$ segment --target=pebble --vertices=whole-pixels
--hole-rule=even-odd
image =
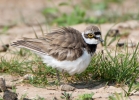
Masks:
[[[127,47],[131,47],[131,48],[136,46],[136,44],[134,43],[127,43]]]
[[[0,89],[2,90],[3,94],[3,100],[17,100],[17,96],[19,96],[17,94],[11,91],[6,88],[6,84],[5,79],[1,78],[0,79]]]
[[[107,35],[111,37],[119,36],[120,35],[120,31],[117,29],[111,29],[108,33]]]
[[[61,85],[60,88],[61,91],[74,91],[75,89],[76,88],[70,85],[66,85],[68,84],[64,85]]]
[[[7,90],[5,80],[2,78],[0,78],[0,90],[2,91],[6,91]]]
[[[118,41],[117,46],[121,47],[125,46],[131,48],[135,47],[137,45],[134,43],[127,43],[123,42],[119,42]]]
[[[0,45],[0,52],[6,52],[8,50],[9,46],[9,44],[3,44],[5,45]]]
[[[125,23],[121,23],[117,26],[120,28],[133,29],[137,28],[138,26],[139,28],[139,22],[135,20],[133,20],[129,21],[125,22],[127,23],[123,22]]]
[[[19,100],[17,99],[18,95],[17,94],[8,90],[6,90],[3,95],[3,100]]]
[[[125,43],[123,42],[118,42],[117,45],[119,47],[121,47],[125,45]]]
[[[29,80],[29,79],[34,77],[35,76],[31,74],[27,74],[23,76],[24,81],[25,80]]]

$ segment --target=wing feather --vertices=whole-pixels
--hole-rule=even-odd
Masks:
[[[49,33],[46,34],[45,37],[41,37],[36,39],[30,38],[22,38],[24,39],[13,43],[12,45],[20,47],[29,48],[27,49],[33,50],[38,52],[47,54],[54,57],[55,58],[61,61],[66,60],[67,60],[71,61],[76,59],[82,55],[83,53],[83,48],[85,47],[85,43],[80,32],[75,29],[74,29],[70,27],[66,27],[62,28],[53,32]]]

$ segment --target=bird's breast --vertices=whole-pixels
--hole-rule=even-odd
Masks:
[[[63,70],[67,72],[71,75],[75,74],[75,73],[79,74],[85,70],[88,66],[91,60],[91,54],[88,53],[86,49],[83,51],[83,52],[82,56],[81,56],[75,60],[71,61],[63,60],[65,61],[60,61],[56,59],[51,56],[47,55],[41,55],[42,59],[43,57],[43,62],[47,64],[47,65],[57,69],[61,71]]]

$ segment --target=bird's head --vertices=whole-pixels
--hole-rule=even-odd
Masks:
[[[97,26],[91,25],[87,27],[86,28],[84,31],[83,33],[82,31],[82,35],[84,40],[87,44],[100,44],[98,43],[103,42],[102,38],[101,37],[101,31],[100,30]]]

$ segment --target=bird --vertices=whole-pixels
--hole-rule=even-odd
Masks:
[[[47,64],[46,65],[56,69],[60,71],[63,71],[69,73],[70,75],[79,74],[86,70],[86,69],[91,61],[92,58],[97,48],[97,45],[101,42],[103,42],[103,40],[101,37],[101,32],[98,26],[94,25],[90,25],[86,27],[83,32],[81,32],[74,28],[70,27],[63,27],[55,30],[55,31],[47,33],[45,33],[45,35],[41,37],[35,38],[31,38],[25,37],[22,39],[12,43],[12,46],[15,46],[21,48],[25,48],[30,50],[34,52],[39,56],[42,58],[43,63]]]

